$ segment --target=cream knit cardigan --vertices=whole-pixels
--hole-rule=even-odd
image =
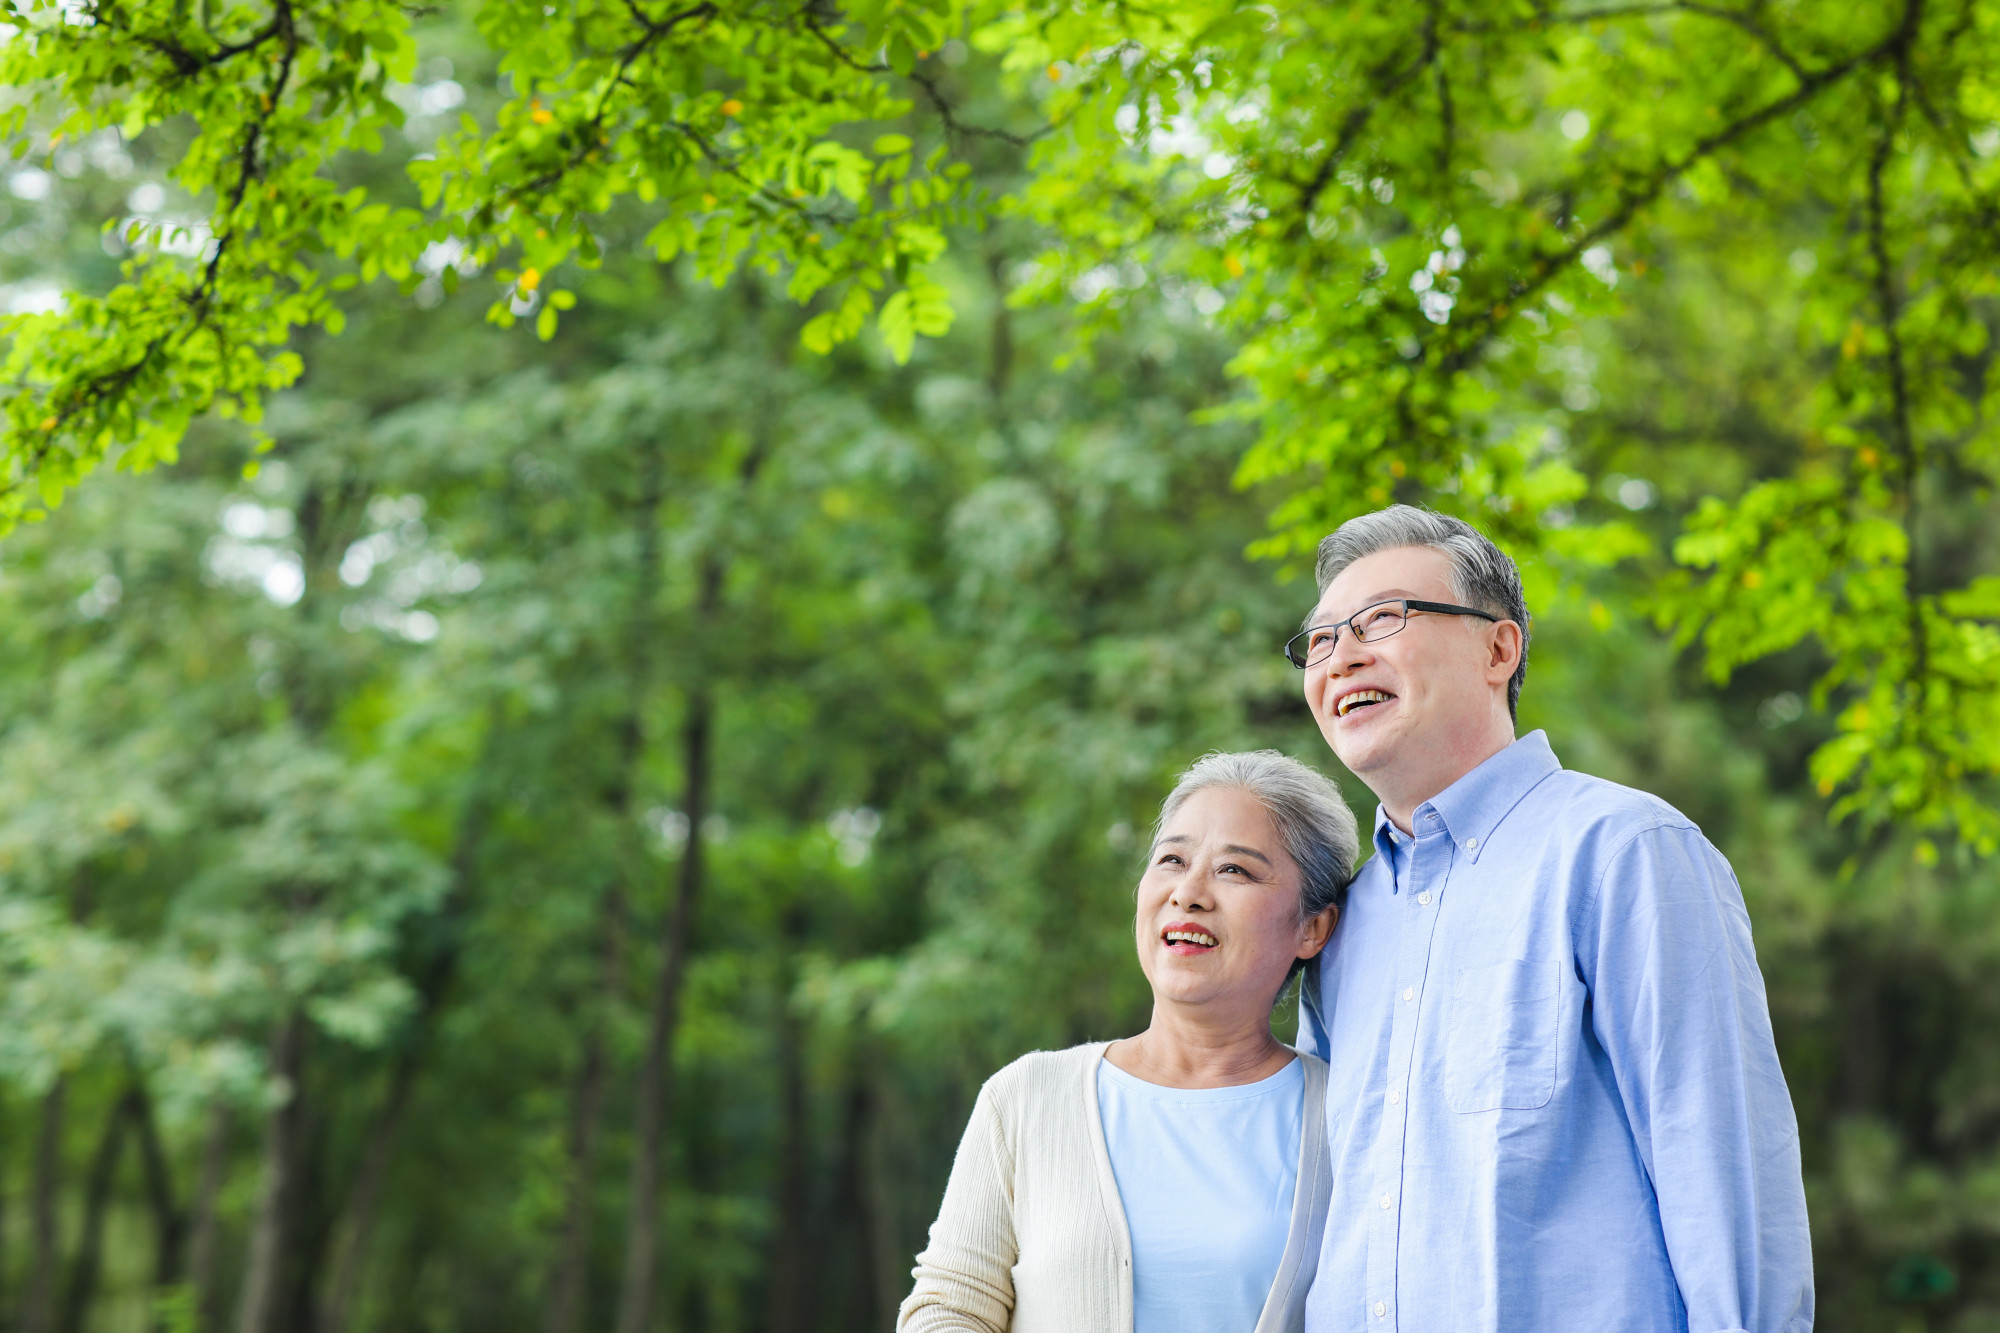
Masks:
[[[897,1328],[915,1333],[1133,1333],[1132,1258],[1127,1223],[1106,1146],[1097,1099],[1098,1065],[1109,1042],[1060,1051],[1030,1053],[995,1074],[981,1090],[962,1140],[928,1248],[917,1257],[914,1289],[901,1307]],[[1326,1065],[1303,1052],[1305,1084],[1298,1180],[1287,1246],[1254,1333],[1295,1333],[1303,1327],[1303,1305],[1314,1274],[1331,1198],[1323,1113]]]

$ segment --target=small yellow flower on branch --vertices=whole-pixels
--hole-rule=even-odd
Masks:
[[[538,287],[542,276],[537,269],[531,267],[524,270],[520,275],[517,281],[517,288],[524,293],[535,291]]]
[[[734,117],[740,114],[744,108],[744,104],[736,98],[730,98],[721,103],[720,109],[724,115]]]

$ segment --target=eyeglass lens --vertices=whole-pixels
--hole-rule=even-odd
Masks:
[[[1312,628],[1295,637],[1288,646],[1288,655],[1297,667],[1317,666],[1333,653],[1342,630],[1351,631],[1359,642],[1374,642],[1394,634],[1404,628],[1407,620],[1407,606],[1401,600],[1364,608],[1346,621]]]

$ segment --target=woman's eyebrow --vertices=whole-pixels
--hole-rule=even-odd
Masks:
[[[1255,848],[1231,844],[1218,849],[1225,853],[1250,857],[1264,863],[1267,867],[1273,864],[1269,857]],[[1195,840],[1186,835],[1168,835],[1155,840],[1155,849],[1168,843],[1185,844]]]

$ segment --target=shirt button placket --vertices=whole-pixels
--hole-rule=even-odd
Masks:
[[[1371,1224],[1366,1291],[1370,1309],[1376,1320],[1388,1320],[1398,1285],[1398,1239],[1407,1105],[1401,1091],[1407,1086],[1414,1052],[1418,1007],[1415,1003],[1427,967],[1436,914],[1425,910],[1435,899],[1434,883],[1450,860],[1448,841],[1433,812],[1426,812],[1416,840],[1410,845],[1404,886],[1407,909],[1403,917],[1396,972],[1404,983],[1397,992],[1402,1003],[1394,1005],[1380,1136],[1375,1157],[1377,1204]]]

